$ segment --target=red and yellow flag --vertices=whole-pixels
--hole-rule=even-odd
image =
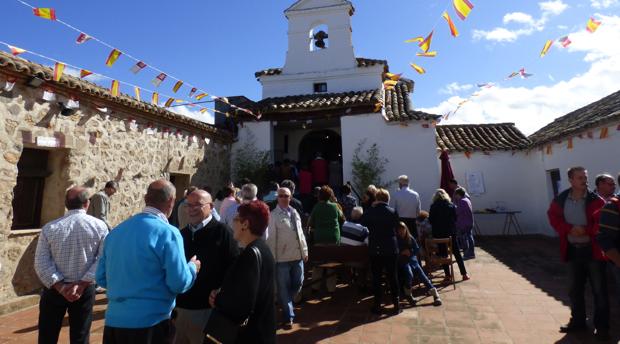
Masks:
[[[547,40],[540,54],[540,56],[541,58],[545,56],[549,50],[553,43],[553,40]]]
[[[208,109],[206,108],[202,108],[200,111],[200,113],[204,114],[205,113],[206,113]]]
[[[65,68],[65,64],[58,62],[56,62],[54,67],[53,76],[53,80],[57,82],[59,82],[63,74]]]
[[[16,56],[25,52],[26,52],[26,50],[15,46],[8,45],[9,49],[10,49],[13,56]]]
[[[416,56],[421,57],[436,57],[437,55],[437,51],[430,51],[432,52],[428,52],[416,53]]]
[[[111,86],[110,91],[113,97],[114,96],[119,96],[119,81],[115,80],[113,80]]]
[[[387,72],[385,75],[388,79],[395,81],[396,81],[400,80],[402,73],[400,74],[396,74]]]
[[[414,70],[420,74],[422,74],[426,73],[425,69],[413,63],[410,63],[410,65]]]
[[[408,43],[421,42],[425,39],[424,38],[420,36],[416,37],[415,37],[411,39],[406,40],[405,43]]]
[[[81,69],[80,72],[80,78],[84,78],[94,73],[90,71],[85,69]]]
[[[453,6],[457,14],[461,20],[465,20],[473,8],[474,7],[472,3],[470,1],[466,0],[453,0]]]
[[[431,31],[431,32],[423,41],[419,43],[419,47],[425,52],[428,52],[429,48],[430,49],[432,37],[433,35],[433,31]]]
[[[207,93],[202,93],[198,94],[195,98],[198,100],[200,100],[208,95]]]
[[[175,92],[176,93],[180,88],[183,84],[183,81],[180,80],[176,82],[173,88],[173,92]]]
[[[598,21],[593,18],[590,18],[587,24],[586,29],[588,32],[593,33],[596,31],[601,24],[601,21]]]
[[[55,9],[51,8],[34,8],[33,11],[34,15],[45,19],[52,20],[57,20],[56,16]]]
[[[398,81],[392,80],[387,80],[383,82],[383,83],[386,88],[392,88],[397,85]]]
[[[169,98],[165,103],[165,107],[170,107],[174,101],[174,98]]]
[[[154,92],[152,95],[152,104],[157,106],[159,103],[159,97],[158,93]]]
[[[122,54],[121,51],[117,50],[118,49],[113,49],[110,53],[106,61],[106,64],[108,67],[112,67],[113,65],[118,59]]]
[[[135,98],[136,100],[141,101],[141,95],[140,88],[136,86],[135,88],[134,86]]]
[[[454,37],[458,37],[459,33],[453,22],[450,17],[447,11],[442,14],[442,16],[447,22],[448,23],[451,34]]]

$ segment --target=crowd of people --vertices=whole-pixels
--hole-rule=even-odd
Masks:
[[[409,178],[405,175],[398,177],[398,189],[393,192],[370,185],[358,202],[349,184],[341,187],[339,198],[328,185],[316,185],[316,198],[310,209],[301,201],[295,183],[288,179],[271,185],[260,198],[258,187],[246,180],[240,189],[231,184],[222,188],[214,200],[209,187],[190,187],[178,202],[175,187],[167,180],[155,180],[146,190],[144,210],[112,228],[107,220],[111,198],[120,189],[117,182],[108,182],[103,189],[91,197],[83,186],[67,190],[65,204],[68,211],[64,216],[45,225],[38,241],[35,257],[35,270],[45,287],[40,302],[39,343],[56,343],[65,313],[69,313],[71,343],[88,343],[96,290],[105,290],[108,300],[103,343],[164,343],[243,342],[274,343],[277,326],[276,304],[281,308],[280,325],[289,329],[295,321],[295,304],[298,300],[313,247],[361,246],[367,253],[367,263],[346,263],[356,284],[364,289],[369,280],[374,301],[370,311],[383,313],[384,284],[388,287],[394,315],[400,313],[402,298],[415,307],[417,301],[412,290],[416,280],[420,280],[435,306],[443,305],[437,287],[429,277],[422,260],[428,239],[448,239],[463,280],[470,280],[464,261],[475,258],[472,203],[467,191],[454,180],[447,190],[438,189],[434,194],[428,211],[424,211],[418,193],[411,188]],[[620,276],[620,202],[614,194],[616,181],[607,173],[596,178],[596,191],[587,190],[587,170],[576,166],[568,172],[571,187],[554,198],[548,212],[550,223],[559,234],[563,261],[569,262],[571,319],[560,331],[571,332],[585,330],[586,310],[584,296],[586,281],[590,281],[595,300],[594,313],[595,335],[601,339],[609,336],[609,307],[606,276],[606,261],[614,262],[616,275]],[[312,270],[312,289],[319,291],[324,281],[328,294],[335,291],[340,275],[327,266],[315,264]],[[438,245],[438,255],[448,256],[448,245]],[[445,282],[453,280],[449,266],[444,265]]]

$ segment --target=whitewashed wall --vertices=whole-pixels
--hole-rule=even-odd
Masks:
[[[238,139],[232,146],[232,161],[234,161],[234,157],[236,150],[243,146],[249,139],[253,139],[257,150],[266,151],[272,151],[273,135],[273,129],[270,122],[266,121],[262,121],[260,122],[247,122],[243,124],[243,127],[239,126]]]
[[[435,132],[433,128],[425,128],[421,126],[422,122],[412,121],[405,127],[386,123],[380,114],[373,114],[341,117],[341,129],[342,133],[344,181],[352,181],[351,163],[354,151],[360,140],[367,138],[367,145],[378,143],[380,154],[389,160],[383,177],[383,181],[394,180],[400,175],[405,174],[409,176],[412,182],[412,187],[420,193],[423,208],[428,209],[433,192],[440,186],[439,161],[436,154]],[[390,191],[395,190],[398,185],[394,185]]]

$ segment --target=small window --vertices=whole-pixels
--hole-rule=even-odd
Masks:
[[[326,93],[327,91],[327,83],[314,83],[314,93]]]

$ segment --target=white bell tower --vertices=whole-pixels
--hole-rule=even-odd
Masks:
[[[340,0],[300,0],[295,3],[284,12],[289,22],[288,35],[288,49],[283,74],[294,74],[319,72],[343,69],[351,69],[356,67],[356,63],[352,40],[351,17],[354,11],[354,7],[350,1]]]

